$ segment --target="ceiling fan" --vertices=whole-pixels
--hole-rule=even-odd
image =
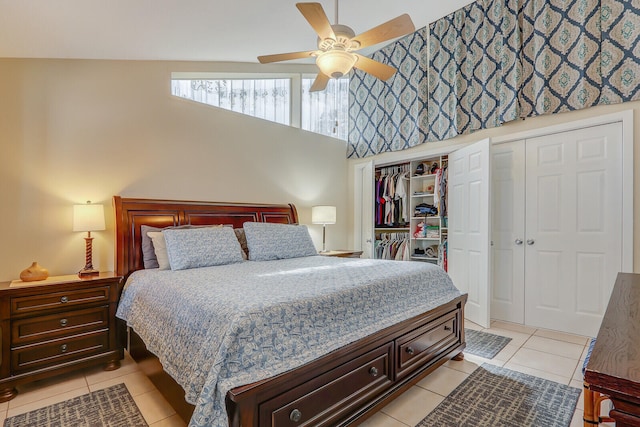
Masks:
[[[259,56],[258,59],[261,64],[312,57],[316,57],[316,63],[320,70],[312,86],[310,91],[321,91],[325,89],[330,78],[339,78],[346,74],[353,68],[362,70],[382,80],[387,80],[396,72],[395,68],[356,53],[357,50],[408,34],[416,30],[409,15],[404,14],[356,36],[354,31],[349,26],[337,24],[338,1],[336,0],[336,24],[331,25],[320,3],[297,3],[296,6],[318,35],[318,50]]]

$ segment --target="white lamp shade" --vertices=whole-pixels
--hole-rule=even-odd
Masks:
[[[336,206],[312,206],[312,224],[336,224]]]
[[[324,52],[319,55],[316,60],[316,64],[324,75],[335,78],[339,78],[349,73],[349,72],[357,61],[357,57],[353,54],[342,50],[329,50],[331,51]]]
[[[105,230],[104,206],[100,204],[92,204],[88,203],[86,204],[73,206],[73,231],[96,231]]]

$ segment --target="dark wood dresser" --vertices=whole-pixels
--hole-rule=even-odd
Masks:
[[[106,370],[117,369],[123,356],[123,345],[116,322],[115,314],[122,287],[122,277],[111,273],[100,273],[100,275],[81,279],[76,275],[52,277],[42,281],[32,282],[0,282],[0,331],[1,335],[0,384],[0,402],[10,400],[17,394],[16,385],[103,363]]]
[[[640,274],[619,273],[609,302],[590,358],[585,373],[585,380],[593,390],[609,396],[615,408],[610,412],[610,417],[616,421],[616,427],[640,426]]]

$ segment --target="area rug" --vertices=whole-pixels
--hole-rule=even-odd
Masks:
[[[417,427],[477,427],[481,426],[522,427],[566,427],[570,425],[581,390],[576,388],[489,364],[484,364],[479,367],[438,405]]]
[[[144,427],[148,426],[125,385],[120,384],[87,394],[29,412],[11,417],[5,420],[4,427],[52,427],[56,426],[71,427]]]
[[[496,355],[511,341],[511,338],[484,332],[473,330],[474,329],[465,328],[466,347],[464,352],[488,359],[492,359]]]

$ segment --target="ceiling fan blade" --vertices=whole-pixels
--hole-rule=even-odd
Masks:
[[[323,91],[326,87],[330,79],[329,77],[320,72],[319,72],[314,82],[309,91],[312,92],[319,91]]]
[[[318,35],[322,41],[327,38],[336,39],[336,37],[329,21],[320,3],[297,3],[296,6]]]
[[[409,15],[408,14],[404,14],[395,18],[369,30],[352,38],[352,40],[359,42],[361,48],[373,45],[398,37],[408,34],[415,31],[415,27]]]
[[[302,52],[294,52],[288,53],[259,56],[258,57],[259,62],[263,64],[275,62],[291,60],[296,59],[308,58],[312,56],[316,51],[304,51]]]
[[[358,59],[354,67],[385,81],[395,74],[396,69],[390,66],[361,55],[355,54],[358,58]]]

